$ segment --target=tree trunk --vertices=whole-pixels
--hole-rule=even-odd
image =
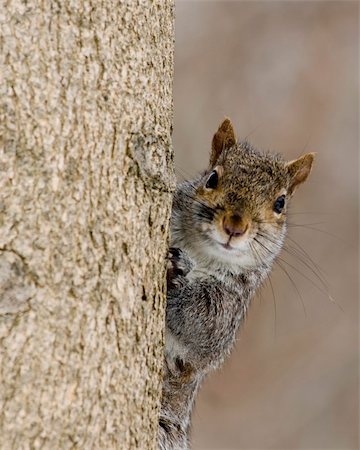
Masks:
[[[161,383],[162,333],[164,318],[164,272],[173,181],[171,139],[172,116],[173,0],[115,1],[111,0],[63,1],[12,0],[0,8],[0,275],[0,447],[6,449],[44,448],[49,449],[155,449]]]

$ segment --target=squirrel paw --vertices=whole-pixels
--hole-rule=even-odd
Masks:
[[[193,261],[190,258],[185,252],[178,248],[173,247],[169,249],[167,272],[167,283],[168,289],[172,289],[181,287],[186,284],[187,284],[186,275],[193,269],[194,265]]]

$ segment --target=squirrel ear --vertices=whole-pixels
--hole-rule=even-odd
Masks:
[[[231,147],[236,144],[236,139],[233,127],[230,119],[226,118],[221,124],[218,129],[213,138],[212,143],[212,149],[210,159],[210,166],[213,167],[218,159],[222,151]]]
[[[291,195],[297,186],[305,181],[310,173],[314,159],[316,153],[308,153],[295,160],[290,161],[285,165],[290,175],[290,182],[289,191]]]

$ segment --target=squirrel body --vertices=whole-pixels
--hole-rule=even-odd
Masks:
[[[159,450],[188,450],[191,414],[197,392],[204,378],[210,371],[219,367],[232,348],[240,325],[245,316],[254,293],[271,271],[272,263],[280,251],[286,234],[286,212],[289,200],[297,186],[306,180],[312,166],[314,155],[310,153],[288,163],[281,156],[260,152],[246,142],[237,142],[230,119],[225,119],[214,136],[208,170],[191,180],[179,184],[174,195],[171,222],[171,246],[167,271],[168,290],[167,297],[163,387],[159,427]]]

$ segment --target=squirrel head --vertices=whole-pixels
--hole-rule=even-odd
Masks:
[[[286,218],[289,202],[297,187],[306,180],[311,170],[314,158],[313,152],[306,154],[295,160],[287,162],[279,155],[261,152],[257,150],[247,142],[237,142],[230,119],[224,119],[213,137],[209,168],[199,177],[191,182],[192,211],[191,234],[197,233],[197,252],[224,262],[250,269],[271,262],[281,249],[286,229]]]

